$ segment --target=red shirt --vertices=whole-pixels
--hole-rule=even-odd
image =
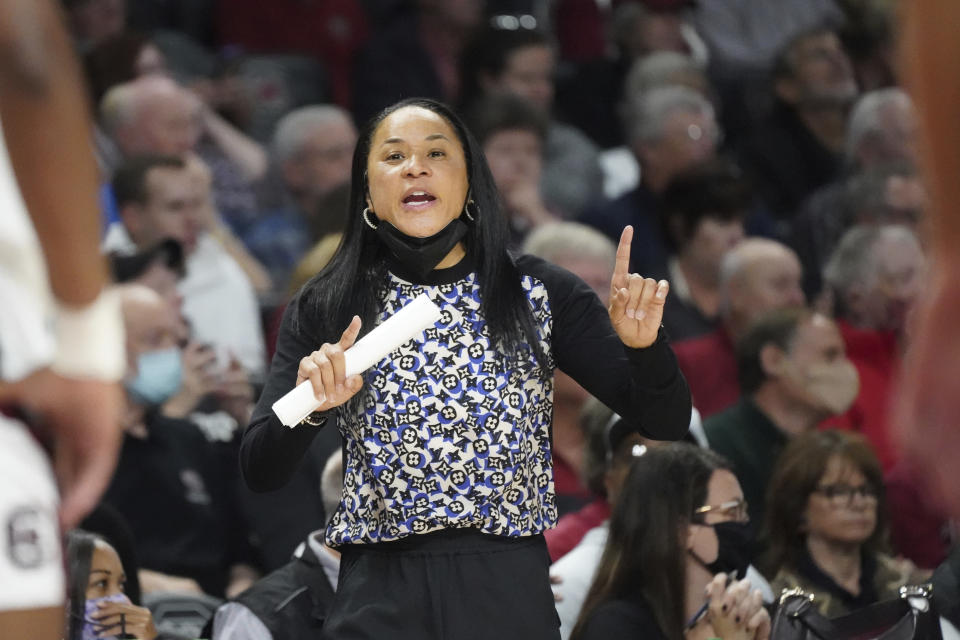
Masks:
[[[889,471],[898,461],[900,454],[890,436],[888,427],[890,408],[896,393],[895,380],[900,363],[898,339],[894,332],[859,329],[839,319],[837,324],[844,339],[847,355],[856,368],[860,379],[860,390],[853,404],[846,413],[823,422],[820,428],[834,428],[851,430],[861,433],[872,445],[885,471]]]
[[[739,399],[740,395],[735,349],[730,337],[723,327],[719,327],[710,333],[678,342],[673,347],[680,367],[689,385],[694,405],[700,412],[703,419],[732,405]]]

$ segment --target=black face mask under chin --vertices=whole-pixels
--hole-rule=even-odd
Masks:
[[[381,220],[377,226],[376,233],[396,260],[420,277],[424,277],[434,269],[466,235],[468,228],[464,222],[458,218],[453,220],[436,234],[423,238],[412,237],[405,234],[388,222]]]
[[[718,542],[718,551],[717,558],[713,562],[707,563],[691,550],[688,553],[712,574],[736,572],[737,578],[743,578],[749,566],[752,562],[755,551],[755,544],[752,526],[749,522],[734,522],[730,521],[705,526],[711,526],[715,531]]]

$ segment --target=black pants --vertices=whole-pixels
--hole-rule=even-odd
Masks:
[[[411,536],[396,542],[343,546],[338,589],[321,638],[328,640],[559,640],[559,623],[548,578],[549,558],[543,536],[512,538],[492,536],[468,528]]]

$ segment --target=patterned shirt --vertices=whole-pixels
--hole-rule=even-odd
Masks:
[[[526,255],[518,260],[522,286],[533,313],[535,330],[547,362],[537,363],[530,345],[506,355],[492,345],[475,276],[466,264],[442,271],[447,277],[421,285],[391,273],[379,319],[381,322],[424,292],[441,308],[443,317],[417,339],[406,343],[364,373],[364,386],[352,400],[331,412],[344,438],[346,456],[343,499],[326,532],[329,545],[386,541],[448,528],[470,527],[499,536],[531,536],[553,526],[557,519],[551,452],[551,427],[553,404],[552,370],[558,366],[651,437],[672,440],[685,434],[690,412],[689,390],[664,339],[645,349],[626,349],[612,330],[606,311],[588,286],[567,271]],[[319,347],[294,336],[290,317],[285,317],[271,374],[243,443],[241,455],[245,477],[252,488],[270,489],[285,482],[316,429],[307,426],[284,428],[269,409],[273,402],[294,385],[299,359]]]

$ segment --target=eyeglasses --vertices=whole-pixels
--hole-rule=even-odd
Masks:
[[[744,522],[749,521],[748,504],[745,499],[738,499],[715,505],[708,505],[702,506],[694,511],[694,520],[700,523],[702,523],[706,514],[713,512],[721,514],[727,521]]]
[[[853,486],[841,483],[822,485],[817,487],[813,492],[824,496],[829,500],[832,506],[839,507],[849,506],[853,504],[854,496],[859,496],[866,502],[875,504],[878,498],[878,493],[876,488],[869,484],[857,486]]]

